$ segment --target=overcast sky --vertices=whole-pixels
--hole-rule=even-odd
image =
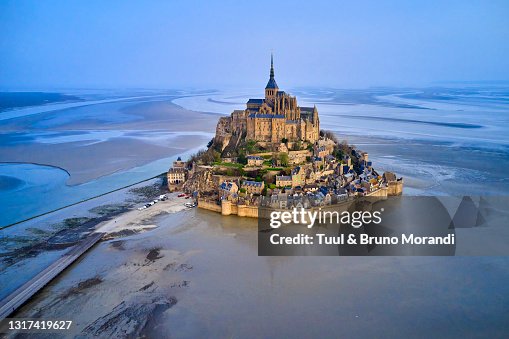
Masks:
[[[112,88],[140,87],[159,88],[242,86],[256,87],[264,86],[268,76],[271,49],[275,59],[276,79],[282,88],[307,85],[340,87],[397,86],[423,86],[442,81],[476,81],[509,80],[509,1],[327,1],[309,0],[296,5],[293,1],[208,1],[2,1],[0,5],[0,87],[5,88],[107,87]]]

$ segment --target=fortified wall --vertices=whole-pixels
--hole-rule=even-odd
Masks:
[[[261,218],[270,218],[270,212],[274,211],[274,209],[250,205],[240,205],[233,203],[229,200],[222,200],[220,204],[213,200],[209,200],[202,198],[198,198],[198,207],[204,209],[219,213],[226,216],[229,215],[236,215],[240,217]],[[378,198],[374,201],[384,200],[390,195],[399,195],[397,194],[390,194],[391,190],[395,192],[400,192],[401,195],[402,184],[396,183],[389,187],[384,187],[369,193],[365,197],[371,197]],[[343,201],[337,204],[320,206],[320,209],[325,210],[336,210],[342,206],[348,206],[355,201],[355,198]],[[310,208],[313,210],[317,208]]]
[[[388,182],[388,186],[387,188],[388,192],[387,193],[388,196],[395,196],[402,195],[403,189],[403,179],[401,178],[395,181]]]

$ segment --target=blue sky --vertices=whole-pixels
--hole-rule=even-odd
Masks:
[[[271,49],[274,53],[277,83],[284,88],[307,85],[340,87],[397,86],[423,86],[442,81],[476,81],[509,80],[509,1],[306,1],[296,4],[292,1],[125,1],[4,1],[0,2],[0,88],[137,87],[162,88],[242,86],[257,87],[264,86],[268,75]]]

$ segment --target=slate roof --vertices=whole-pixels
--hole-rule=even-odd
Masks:
[[[245,181],[241,184],[244,186],[263,187],[262,186],[263,182],[249,181]]]
[[[268,82],[266,86],[266,89],[274,89],[278,88],[278,86],[274,78],[271,77]]]
[[[230,182],[224,182],[220,185],[220,189],[224,190],[229,191],[233,188],[233,184]]]
[[[279,114],[257,114],[253,113],[249,115],[249,118],[267,118],[284,119],[285,117],[286,116]]]

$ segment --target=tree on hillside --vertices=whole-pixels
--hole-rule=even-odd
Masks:
[[[284,167],[288,166],[289,158],[288,159],[288,154],[286,153],[280,153],[279,156],[279,158],[281,166],[285,166]]]
[[[255,150],[256,141],[254,140],[248,140],[246,143],[246,149],[248,153],[248,154],[255,153],[256,148]]]
[[[208,142],[207,147],[208,148],[209,148],[213,145],[214,141],[214,138],[213,138]]]
[[[246,165],[247,163],[247,158],[244,152],[242,151],[240,152],[239,153],[237,158],[237,162],[241,164]]]

